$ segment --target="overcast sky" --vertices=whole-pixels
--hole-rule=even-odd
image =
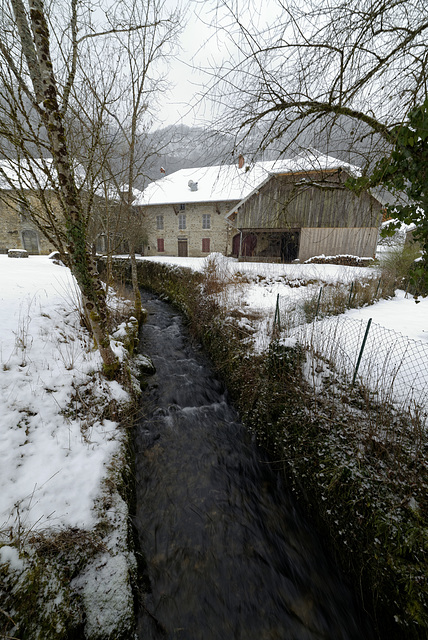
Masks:
[[[163,101],[159,112],[160,126],[182,122],[188,125],[194,124],[207,116],[204,106],[198,97],[204,90],[209,80],[209,75],[203,72],[214,59],[220,60],[219,49],[215,28],[209,25],[212,18],[212,2],[209,0],[202,3],[191,1],[185,3],[184,13],[185,25],[180,40],[180,48],[175,59],[170,62],[169,79],[171,86],[170,96]],[[172,0],[168,3],[172,8],[177,5],[176,0]]]
[[[210,119],[211,113],[208,100],[202,101],[198,98],[208,86],[212,75],[207,71],[216,65],[220,65],[224,59],[233,60],[237,54],[228,36],[232,29],[233,20],[226,9],[219,10],[217,0],[183,0],[182,4],[185,24],[180,40],[181,48],[171,66],[169,77],[172,84],[170,99],[164,101],[159,113],[160,121],[165,124],[174,124],[180,121],[189,125],[201,123]],[[263,5],[256,8],[251,0],[244,0],[240,4],[240,18],[246,24],[253,23],[262,29],[272,24],[278,11],[278,3],[274,0],[264,0]],[[167,0],[167,4],[172,10],[179,4],[178,0]],[[226,28],[223,32],[216,28],[218,22]]]

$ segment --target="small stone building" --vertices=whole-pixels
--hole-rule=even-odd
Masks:
[[[52,160],[48,158],[39,158],[29,162],[22,159],[0,160],[0,253],[6,253],[11,249],[24,249],[30,254],[50,254],[55,248],[38,229],[31,218],[30,212],[39,212],[42,216],[41,197],[53,203],[53,192],[48,187],[48,176],[51,170]]]
[[[62,216],[57,195],[51,181],[55,178],[55,171],[52,167],[52,160],[48,158],[39,158],[31,161],[5,160],[0,161],[0,253],[6,253],[11,249],[24,249],[30,254],[48,254],[57,249],[41,232],[33,221],[35,215],[48,230],[51,223],[42,204],[42,199],[49,205],[50,213],[54,214],[58,225],[62,225]],[[105,235],[106,221],[106,209],[113,210],[112,225],[115,231],[114,242],[111,243],[113,252],[123,250],[123,245],[121,229],[117,230],[118,224],[115,209],[117,205],[117,198],[111,198],[111,206],[106,207],[106,198],[96,193],[90,196],[91,209],[88,228],[88,240],[101,245]],[[82,190],[81,195],[83,206],[87,204],[85,198],[87,194]],[[75,172],[79,178],[79,167]],[[80,176],[84,176],[83,170]]]
[[[27,215],[27,209],[25,203],[19,201],[14,193],[10,190],[0,189],[0,253],[7,253],[9,249],[24,249],[30,254],[50,254],[54,249],[53,245],[47,241]]]

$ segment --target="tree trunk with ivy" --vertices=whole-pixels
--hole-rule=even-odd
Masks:
[[[131,279],[133,291],[134,301],[134,315],[140,324],[142,317],[142,303],[138,278],[137,263],[135,253],[135,246],[133,240],[130,240],[129,245],[129,252],[131,267]]]
[[[102,358],[105,374],[112,378],[121,366],[111,347],[108,328],[108,311],[105,293],[94,264],[92,256],[87,244],[87,228],[67,146],[63,116],[59,106],[57,86],[51,58],[48,26],[44,13],[43,3],[39,0],[29,0],[30,14],[29,24],[22,0],[11,0],[17,25],[22,51],[27,62],[34,91],[37,108],[48,137],[50,149],[59,184],[62,213],[64,217],[69,258],[68,263],[80,289],[84,308],[93,336]]]

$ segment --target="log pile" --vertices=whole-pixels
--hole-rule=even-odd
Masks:
[[[344,255],[328,256],[322,255],[313,257],[305,261],[305,264],[333,264],[338,265],[349,266],[366,267],[371,265],[375,262],[373,258],[367,257],[361,257],[349,255]]]

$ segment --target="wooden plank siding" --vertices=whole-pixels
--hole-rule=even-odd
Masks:
[[[233,226],[245,234],[256,233],[262,242],[263,231],[273,233],[292,231],[300,233],[299,246],[299,260],[303,261],[313,256],[322,254],[329,255],[348,254],[362,256],[372,256],[375,250],[382,209],[381,203],[365,191],[360,197],[343,188],[338,188],[348,176],[344,170],[328,172],[311,172],[295,174],[275,174],[263,185],[240,205],[231,219]],[[262,251],[260,242],[256,254]],[[314,181],[321,186],[313,185]]]
[[[352,255],[362,257],[373,257],[378,237],[378,227],[367,228],[361,227],[359,228],[305,228],[301,230],[300,241],[299,260],[304,261],[312,257],[323,254],[327,256],[342,255]]]
[[[278,175],[273,176],[259,191],[255,196],[251,197],[240,207],[236,220],[236,226],[241,229],[246,228],[267,228],[274,229],[306,227],[346,227],[350,228],[378,226],[378,221],[381,204],[366,192],[359,197],[349,191],[335,188],[328,188],[328,182],[320,175],[299,174],[293,175],[288,174],[284,176]],[[317,180],[325,186],[321,187],[311,186],[306,187],[302,186],[296,187],[296,182],[302,183],[302,178]],[[345,176],[338,179],[337,172],[328,181],[333,185],[344,181]],[[341,171],[341,176],[346,172]]]

